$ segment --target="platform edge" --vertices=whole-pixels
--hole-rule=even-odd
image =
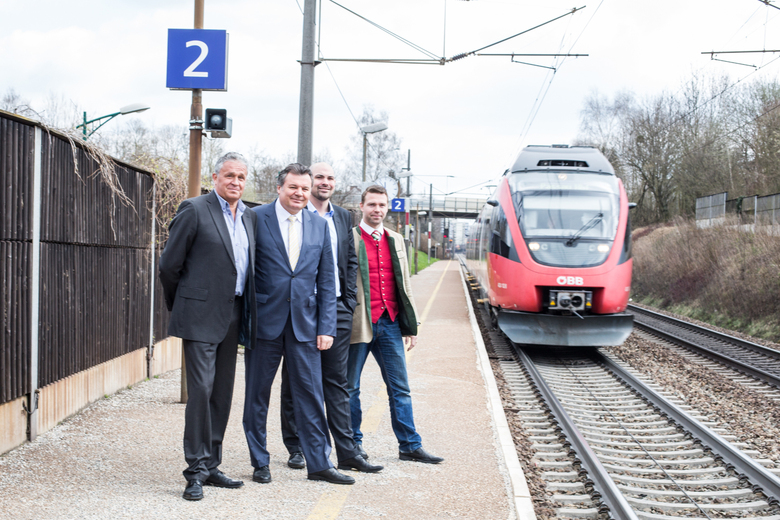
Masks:
[[[517,520],[537,520],[526,479],[518,458],[514,443],[504,411],[493,372],[479,328],[462,268],[459,271],[468,309],[470,322],[477,349],[477,363],[485,383],[488,395],[488,405],[492,419],[492,425],[499,444],[501,454],[509,475],[511,490],[513,494],[511,498],[515,508]]]

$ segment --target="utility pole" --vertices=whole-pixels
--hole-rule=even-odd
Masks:
[[[433,215],[432,206],[432,182],[429,188],[429,203],[428,226],[428,252],[429,262],[430,264],[431,252],[431,242],[432,238],[431,233]]]
[[[202,89],[193,89],[189,127],[190,131],[189,148],[188,191],[188,198],[200,196],[201,188],[201,161],[203,124]],[[204,6],[205,0],[194,0],[194,29],[204,29]],[[181,403],[187,403],[188,398],[185,357],[182,349],[181,364],[181,382],[180,399]]]
[[[312,161],[313,135],[314,72],[314,68],[319,62],[315,61],[316,0],[304,0],[304,12],[302,46],[300,95],[299,108],[299,124],[297,161],[304,165],[310,165]]]

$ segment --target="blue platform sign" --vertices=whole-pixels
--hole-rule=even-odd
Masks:
[[[390,211],[393,212],[406,212],[406,198],[395,198],[391,200],[391,204]]]
[[[227,91],[228,33],[224,30],[188,29],[168,29],[167,77],[166,86],[171,89],[194,89]]]

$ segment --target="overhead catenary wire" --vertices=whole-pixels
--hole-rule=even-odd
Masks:
[[[352,10],[340,4],[334,0],[329,0],[330,2],[354,15],[380,30],[406,44],[416,50],[428,56],[432,59],[439,60],[440,58],[433,53],[416,44],[405,38],[404,38],[390,30],[374,22]]]

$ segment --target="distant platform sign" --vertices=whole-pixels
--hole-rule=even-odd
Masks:
[[[171,89],[197,89],[223,91],[227,91],[228,33],[224,30],[188,29],[168,29],[167,77],[166,86]]]
[[[393,198],[391,201],[390,211],[395,212],[407,212],[407,198]]]

